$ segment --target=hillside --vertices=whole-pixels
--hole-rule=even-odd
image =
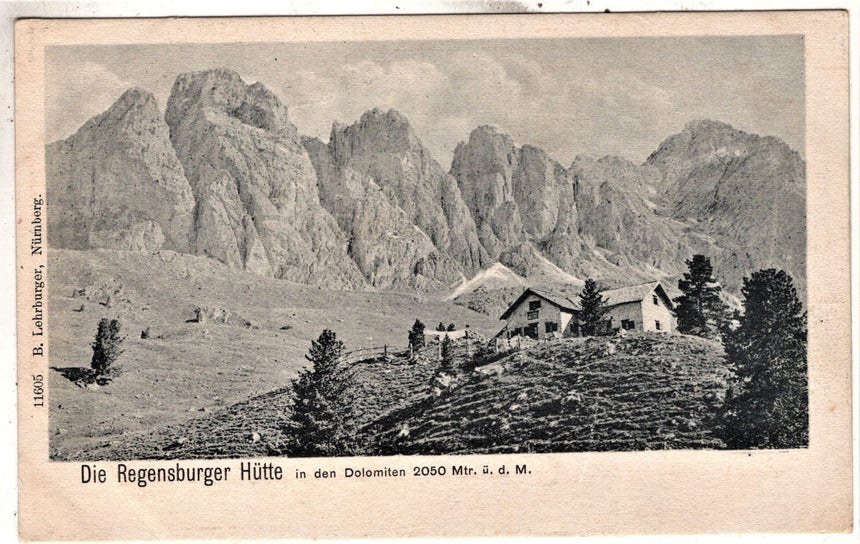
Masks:
[[[382,418],[369,428],[381,453],[425,454],[599,451],[718,448],[723,444],[711,436],[706,426],[725,390],[725,370],[720,345],[694,337],[650,334],[616,338],[567,339],[533,346],[494,363],[473,374],[450,392]]]
[[[407,331],[417,317],[426,323],[453,322],[484,335],[494,334],[500,326],[497,319],[484,316],[457,305],[407,293],[360,291],[333,291],[233,270],[215,260],[163,250],[156,253],[99,250],[77,251],[52,249],[49,253],[49,352],[52,369],[71,369],[89,366],[96,325],[101,317],[119,317],[126,340],[120,362],[126,373],[106,388],[79,388],[58,370],[50,370],[50,441],[52,458],[75,458],[124,436],[188,420],[287,385],[305,363],[304,356],[311,342],[325,327],[334,330],[350,349],[387,344],[401,348],[407,344]],[[194,322],[196,307],[204,308],[205,323]],[[150,339],[141,339],[141,332],[149,327]]]
[[[369,455],[522,452],[608,451],[723,447],[721,442],[711,436],[706,425],[725,390],[725,370],[720,344],[690,336],[648,334],[609,338],[563,339],[522,348],[522,352],[505,355],[473,372],[461,374],[451,389],[436,397],[429,386],[438,363],[434,345],[425,349],[416,365],[401,357],[365,361],[354,366],[356,409],[364,428],[362,433]],[[283,454],[285,438],[280,429],[289,416],[291,397],[290,388],[282,388],[183,423],[123,438],[89,452],[95,459],[228,457]],[[463,363],[471,347],[460,344],[456,354]]]

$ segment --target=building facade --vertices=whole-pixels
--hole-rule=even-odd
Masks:
[[[507,322],[500,334],[506,337],[526,336],[537,339],[542,339],[559,334],[563,336],[579,336],[581,332],[581,323],[577,317],[580,309],[578,300],[564,295],[543,290],[528,288],[499,318]],[[607,310],[604,323],[605,330],[645,331],[675,332],[673,303],[659,281],[602,291]]]

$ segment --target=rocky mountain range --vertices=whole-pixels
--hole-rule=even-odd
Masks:
[[[776,138],[752,135],[714,121],[694,121],[666,140],[640,165],[618,157],[577,157],[567,168],[535,146],[517,144],[494,127],[479,126],[457,147],[448,171],[433,158],[403,114],[373,109],[350,126],[334,123],[328,143],[299,135],[280,99],[259,82],[248,86],[235,71],[220,69],[179,75],[174,84],[163,116],[150,92],[130,88],[109,110],[85,123],[71,138],[47,145],[48,241],[52,247],[75,249],[106,248],[148,251],[163,249],[202,255],[260,275],[333,288],[415,289],[434,292],[481,283],[468,280],[488,276],[573,283],[590,276],[612,285],[679,275],[694,252],[710,255],[718,278],[736,294],[743,276],[755,269],[774,266],[787,270],[805,291],[805,164],[798,153]]]

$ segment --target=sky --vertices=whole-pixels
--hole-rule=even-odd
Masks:
[[[476,127],[488,123],[509,134],[517,144],[536,144],[567,167],[579,153],[595,156],[616,155],[641,163],[666,137],[681,131],[687,122],[703,118],[721,121],[748,132],[779,137],[805,156],[804,47],[802,35],[745,37],[590,38],[496,40],[341,42],[311,43],[58,46],[49,48],[46,59],[46,134],[48,142],[68,137],[90,118],[107,109],[129,87],[138,86],[151,91],[164,111],[174,79],[181,73],[225,66],[238,72],[247,83],[262,82],[289,107],[290,117],[302,134],[328,139],[333,121],[351,124],[370,108],[395,109],[403,113],[432,154],[447,170],[455,147]]]

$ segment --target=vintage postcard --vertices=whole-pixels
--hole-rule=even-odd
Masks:
[[[204,19],[22,20],[16,26],[17,271],[20,534],[23,540],[259,539],[849,532],[852,515],[848,183],[848,17],[844,11],[803,12]]]

